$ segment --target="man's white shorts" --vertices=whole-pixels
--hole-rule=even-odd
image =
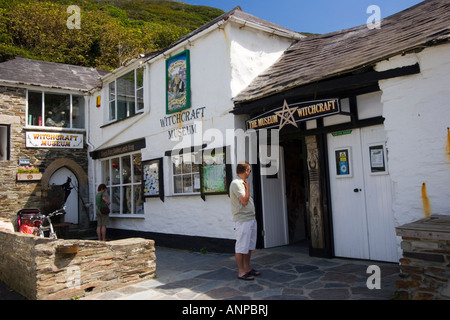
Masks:
[[[248,254],[250,250],[255,250],[256,246],[257,234],[257,223],[255,219],[251,221],[245,222],[236,222],[234,227],[236,238],[235,253]]]

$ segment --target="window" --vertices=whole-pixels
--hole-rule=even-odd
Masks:
[[[85,101],[83,96],[68,94],[51,93],[34,91],[28,91],[27,123],[29,126],[52,127],[83,129],[85,128]]]
[[[143,110],[144,109],[143,90],[143,68],[139,68],[128,73],[109,84],[109,112],[108,121],[116,121],[130,117]]]
[[[196,194],[200,193],[201,186],[200,183],[200,176],[201,152],[195,152],[193,153],[188,153],[180,155],[172,156],[173,188],[173,194]]]
[[[9,126],[7,125],[0,125],[0,161],[9,160]]]
[[[124,155],[101,161],[103,180],[107,187],[108,195],[111,202],[110,210],[112,214],[144,214],[143,207],[142,187],[141,180],[142,182],[141,153],[134,153],[132,154]]]

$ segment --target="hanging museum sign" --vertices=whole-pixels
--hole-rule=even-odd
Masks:
[[[189,50],[186,50],[166,60],[166,114],[170,114],[185,109],[190,108],[190,61]]]
[[[58,132],[32,132],[28,131],[26,134],[26,147],[31,148],[49,148],[72,149],[82,149],[84,145],[83,142],[83,134],[70,133]]]
[[[309,120],[322,117],[340,113],[340,108],[339,99],[326,99],[324,100],[320,100],[297,103],[288,106],[286,99],[282,107],[274,109],[256,117],[251,119],[246,122],[247,129],[253,129],[257,130],[262,129],[276,128],[280,130],[287,124],[290,124],[296,127],[298,122]]]

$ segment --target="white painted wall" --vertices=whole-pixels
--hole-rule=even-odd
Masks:
[[[420,74],[379,81],[382,92],[383,113],[388,140],[387,145],[390,172],[394,187],[394,200],[393,209],[397,226],[424,218],[424,212],[421,193],[422,183],[426,183],[428,197],[431,204],[431,214],[443,214],[450,215],[450,155],[447,149],[447,129],[450,125],[450,89],[449,85],[450,63],[450,44],[428,48],[419,53],[395,57],[378,65],[377,71],[385,70],[414,64],[418,61],[421,70]]]
[[[231,83],[232,97],[236,96],[239,92],[246,88],[257,76],[268,68],[281,57],[282,53],[289,47],[292,42],[290,39],[284,39],[274,36],[268,36],[265,32],[257,31],[248,27],[242,27],[233,23],[234,28],[228,32],[232,35],[231,40],[230,54],[232,82]]]
[[[211,133],[210,129],[218,129],[214,132],[219,138],[216,144],[220,146],[233,144],[233,141],[226,141],[226,131],[244,126],[245,118],[235,118],[230,112],[234,106],[231,98],[243,89],[261,72],[273,64],[290,45],[292,40],[284,39],[245,27],[241,29],[234,22],[225,24],[224,28],[218,28],[200,38],[189,43],[170,53],[175,55],[187,49],[190,50],[191,84],[191,110],[204,108],[204,118],[195,123],[200,132],[194,137],[189,135],[185,141],[169,139],[168,130],[178,128],[178,124],[163,128],[159,120],[166,117],[165,76],[165,57],[156,58],[148,63],[144,75],[145,113],[102,128],[105,123],[108,108],[108,83],[103,84],[101,108],[95,108],[95,97],[90,104],[90,142],[97,148],[106,148],[140,138],[146,137],[146,148],[141,151],[143,160],[164,157],[164,170],[165,202],[157,198],[147,198],[144,206],[145,212],[144,217],[111,218],[111,227],[141,231],[230,239],[234,239],[233,224],[228,195],[206,196],[206,201],[202,200],[199,195],[191,196],[172,196],[172,179],[170,158],[163,156],[165,152],[181,146],[200,145],[204,143],[210,144],[215,141],[205,136],[206,132]],[[100,169],[100,161],[91,161],[94,187],[101,182]],[[182,124],[183,127],[194,123],[190,121]],[[221,133],[225,142],[220,139]]]

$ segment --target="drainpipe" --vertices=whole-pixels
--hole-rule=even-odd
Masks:
[[[90,113],[90,102],[92,98],[94,93],[89,91],[89,95],[85,98],[85,104],[87,107],[87,120],[86,139],[86,143],[88,146],[88,155],[87,153],[88,161],[88,171],[90,167],[92,171],[93,169],[93,187],[91,192],[90,192],[93,197],[92,198],[93,199],[95,199],[95,196],[96,176],[94,168],[91,166],[89,166],[89,163],[91,161],[96,165],[94,160],[90,160],[89,158],[89,147],[92,151],[95,150],[95,146],[90,142],[90,118],[91,120]],[[91,198],[90,196],[89,198],[89,203],[88,201],[89,207],[89,223],[91,220],[91,209],[92,205]],[[92,212],[92,218],[96,217],[95,216],[95,212]],[[95,203],[95,200],[94,201],[93,203]]]

